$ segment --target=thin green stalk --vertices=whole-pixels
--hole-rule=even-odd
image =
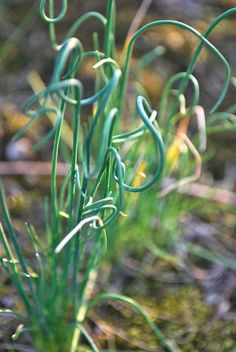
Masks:
[[[24,259],[20,246],[13,228],[5,200],[2,183],[0,181],[0,204],[2,209],[3,215],[7,228],[8,232],[18,259],[20,265],[28,285],[32,298],[33,299],[38,313],[41,321],[45,320],[44,319],[39,300],[37,294],[35,290],[31,276],[29,273],[26,265]]]
[[[106,301],[111,299],[113,300],[117,300],[129,305],[137,311],[144,319],[158,338],[162,347],[163,347],[165,351],[170,352],[179,352],[179,351],[162,333],[156,326],[146,313],[136,301],[123,295],[115,294],[104,293],[104,294],[97,295],[89,304],[88,309],[88,311],[92,309],[95,305],[101,301]]]
[[[105,31],[104,49],[105,57],[110,58],[108,57],[113,58],[114,49],[114,41],[115,33],[114,35],[115,23],[115,10],[116,12],[115,4],[115,0],[108,0],[107,12],[106,16],[107,20]]]
[[[33,308],[30,301],[26,291],[25,290],[20,276],[18,273],[17,267],[14,263],[15,261],[13,253],[10,246],[1,223],[0,224],[0,239],[3,244],[8,259],[11,264],[12,262],[13,272],[9,269],[7,272],[18,291],[21,298],[28,314],[32,314]]]

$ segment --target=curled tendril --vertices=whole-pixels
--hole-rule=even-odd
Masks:
[[[106,151],[104,147],[111,142],[112,129],[114,125],[114,120],[117,113],[117,108],[112,109],[106,120],[104,121],[104,125],[102,135],[102,140],[100,144],[99,149],[95,170],[90,173],[90,163],[91,147],[93,138],[96,131],[96,127],[98,123],[98,121],[101,117],[104,112],[106,113],[106,109],[108,105],[113,92],[117,85],[119,81],[121,75],[121,71],[119,69],[115,68],[114,74],[105,87],[100,90],[100,94],[95,98],[101,97],[97,105],[96,112],[94,117],[91,123],[89,132],[87,137],[85,149],[85,159],[86,165],[85,169],[87,174],[86,177],[88,178],[92,177],[97,173],[104,158],[103,156]],[[93,101],[91,97],[89,101]],[[113,63],[108,62],[113,66]]]
[[[57,17],[54,17],[54,0],[40,0],[40,14],[43,20],[49,23],[50,35],[51,42],[54,49],[60,50],[62,44],[58,44],[55,25],[61,21],[65,16],[67,9],[67,0],[62,0],[61,11]],[[94,19],[98,20],[104,27],[106,26],[108,21],[103,15],[98,12],[93,11],[82,15],[74,22],[68,31],[65,36],[65,40],[73,37],[82,24],[83,24],[89,20]],[[46,14],[46,6],[49,1],[49,15]]]
[[[122,79],[120,95],[123,99],[125,94],[128,75],[131,57],[135,42],[139,37],[149,29],[161,26],[171,25],[179,27],[190,32],[200,39],[201,43],[201,48],[194,56],[190,66],[189,71],[185,73],[186,77],[186,83],[189,79],[189,75],[192,73],[195,64],[203,46],[207,46],[221,61],[225,69],[225,79],[223,88],[221,94],[216,103],[212,109],[213,111],[220,105],[224,98],[228,88],[230,81],[230,67],[226,59],[216,47],[211,43],[207,40],[205,36],[200,34],[197,30],[190,26],[182,22],[173,20],[160,20],[158,21],[154,21],[145,25],[136,32],[131,39],[128,46],[127,51],[123,72]]]
[[[78,69],[83,57],[83,48],[81,42],[76,38],[70,38],[66,40],[65,41],[61,47],[55,63],[55,67],[52,78],[51,83],[55,82],[60,81],[63,71],[65,68],[67,61],[69,61],[68,66],[68,70],[67,72],[63,74],[63,79],[65,79],[73,76]]]
[[[50,13],[53,12],[54,12],[54,0],[41,0],[40,3],[40,14],[43,19],[44,20],[49,23],[55,23],[59,22],[63,19],[66,14],[67,10],[67,0],[61,0],[61,4],[62,4],[61,10],[58,16],[56,17],[50,17],[54,15]],[[46,7],[48,2],[49,2],[49,6],[50,10],[49,9],[50,14],[49,17],[46,13]]]
[[[160,177],[162,173],[164,168],[165,158],[165,150],[161,135],[157,128],[154,125],[151,119],[152,111],[149,104],[145,98],[139,95],[136,102],[138,112],[144,124],[139,131],[140,133],[145,127],[149,131],[153,138],[157,155],[159,155],[159,160],[156,167],[156,170],[151,180],[141,186],[137,187],[133,187],[128,185],[124,183],[123,184],[124,189],[130,192],[140,192],[145,190],[151,187]],[[149,117],[146,111],[151,115]],[[136,131],[132,133],[137,133],[137,129]]]
[[[116,175],[115,179],[118,185],[118,199],[116,203],[116,204],[101,205],[100,212],[106,210],[106,209],[113,210],[112,214],[107,217],[107,218],[103,219],[103,224],[100,226],[94,225],[94,229],[97,230],[101,230],[105,228],[114,222],[119,215],[119,214],[123,207],[124,201],[124,189],[123,176],[124,178],[123,168],[122,164],[121,159],[117,151],[114,147],[109,147],[108,150],[108,155],[109,153],[113,155],[114,159],[113,167]],[[114,202],[115,198],[113,198]]]
[[[40,105],[45,103],[50,95],[56,94],[60,96],[60,91],[73,87],[77,89],[77,91],[81,89],[81,85],[79,81],[74,79],[69,79],[71,80],[67,80],[55,83],[45,89],[39,93],[31,97],[26,103],[24,107],[24,113],[31,118],[28,123],[15,134],[14,139],[17,139],[23,136],[31,126],[47,113],[51,113],[55,114],[56,118],[56,123],[51,131],[42,138],[45,143],[40,142],[40,147],[47,143],[53,136],[57,126],[59,122],[62,118],[62,111],[59,109]],[[36,104],[38,104],[38,108],[32,109]],[[79,100],[74,99],[73,101],[79,102]]]
[[[97,12],[93,12],[93,11],[85,14],[78,18],[70,28],[67,33],[66,35],[66,39],[71,37],[75,35],[76,31],[80,28],[80,26],[89,20],[94,19],[98,20],[105,28],[107,22],[106,18],[101,14]]]

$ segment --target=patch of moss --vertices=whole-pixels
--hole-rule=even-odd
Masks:
[[[214,307],[205,304],[200,289],[195,287],[184,287],[173,290],[169,290],[159,295],[157,291],[156,296],[148,297],[136,297],[137,300],[164,334],[168,338],[176,343],[182,352],[197,352],[201,351],[210,352],[232,352],[235,345],[236,327],[236,322],[232,322],[223,320],[213,320],[214,312]],[[116,338],[117,346],[117,350],[122,351],[126,350],[133,351],[146,351],[145,347],[156,352],[161,350],[160,346],[155,336],[141,316],[134,313],[130,313],[130,308],[119,306],[119,327],[123,332],[126,339],[124,340],[120,337]],[[114,326],[114,332],[117,327],[117,319],[115,319],[116,312],[114,311],[112,315],[109,308],[109,316],[104,317],[110,326]]]

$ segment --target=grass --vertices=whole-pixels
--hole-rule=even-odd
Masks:
[[[236,12],[235,7],[217,18],[203,35],[189,25],[173,20],[154,21],[130,33],[125,45],[122,58],[118,61],[116,55],[115,35],[116,5],[114,0],[108,0],[106,17],[96,12],[87,13],[77,19],[65,35],[63,43],[57,42],[57,26],[66,15],[67,1],[62,1],[61,13],[54,17],[54,1],[40,0],[40,16],[48,23],[52,47],[58,52],[49,85],[26,101],[24,111],[30,121],[16,134],[15,139],[20,138],[35,123],[48,118],[54,123],[52,129],[35,144],[34,150],[42,148],[53,140],[50,202],[45,202],[45,233],[40,233],[32,225],[26,224],[25,229],[32,246],[32,263],[25,259],[19,237],[9,215],[2,185],[0,192],[2,223],[0,227],[0,238],[5,254],[0,258],[2,266],[14,285],[22,302],[23,308],[19,313],[1,309],[2,315],[15,314],[22,322],[14,336],[15,340],[23,332],[30,335],[37,351],[59,352],[64,351],[76,352],[84,340],[92,351],[99,351],[84,323],[90,311],[100,301],[118,300],[126,303],[143,317],[156,336],[163,350],[173,352],[179,350],[175,343],[166,338],[136,301],[119,294],[109,293],[93,294],[101,260],[106,252],[109,233],[116,221],[124,215],[124,209],[130,209],[139,192],[158,190],[160,213],[164,222],[171,215],[171,206],[179,202],[178,197],[175,203],[163,200],[165,196],[200,176],[201,155],[187,134],[190,118],[196,113],[201,123],[199,131],[199,145],[204,151],[206,134],[215,132],[219,129],[233,128],[232,113],[216,113],[224,98],[230,83],[230,68],[226,59],[207,38],[213,29],[226,17]],[[129,116],[125,108],[129,73],[134,45],[141,35],[153,28],[167,25],[177,26],[195,35],[200,42],[186,71],[172,76],[164,88],[158,112],[153,108],[144,90],[137,87],[136,109]],[[204,114],[199,113],[199,85],[192,72],[204,46],[210,49],[221,62],[225,72],[225,78],[221,93],[211,110],[207,126]],[[104,41],[101,46],[98,34],[94,33],[92,50],[85,51],[81,42],[75,36],[82,23],[97,19],[104,29]],[[83,95],[84,88],[78,77],[85,63],[93,59],[94,93],[88,98]],[[60,185],[57,178],[57,165],[60,157],[68,163],[68,173]],[[143,58],[141,68],[162,54],[162,50],[154,50]],[[192,102],[187,103],[184,94],[190,83],[194,94]],[[72,132],[72,143],[65,143],[64,124]],[[169,185],[164,185],[165,180],[173,175],[177,180]],[[89,113],[84,118],[84,110],[89,107]],[[216,260],[205,251],[204,256]],[[192,246],[192,251],[199,253],[199,249]],[[149,205],[156,204],[151,196]],[[218,121],[223,122],[219,127]]]

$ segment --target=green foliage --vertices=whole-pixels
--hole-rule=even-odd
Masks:
[[[228,114],[217,115],[216,110],[223,100],[230,82],[230,70],[228,62],[224,57],[206,38],[219,22],[236,10],[232,9],[216,19],[203,36],[190,26],[181,22],[170,20],[156,21],[143,26],[128,40],[121,63],[116,60],[115,33],[116,6],[114,0],[108,0],[106,17],[96,12],[87,13],[76,20],[66,34],[63,42],[58,44],[56,26],[66,16],[67,0],[62,1],[61,13],[54,17],[54,1],[40,0],[40,15],[49,25],[52,46],[58,52],[50,82],[44,90],[28,99],[23,110],[30,118],[27,125],[16,134],[15,138],[21,137],[33,124],[50,115],[54,117],[54,127],[34,146],[35,151],[53,139],[50,205],[45,203],[45,234],[40,234],[32,225],[26,225],[26,232],[30,239],[35,260],[30,264],[26,261],[8,212],[3,190],[1,185],[0,198],[4,227],[0,226],[0,237],[6,256],[0,258],[2,267],[7,273],[15,286],[24,306],[24,311],[19,313],[24,326],[17,332],[16,336],[30,327],[33,340],[38,351],[65,351],[76,352],[82,334],[92,351],[99,351],[85,327],[84,323],[89,312],[98,301],[114,299],[122,301],[128,304],[141,314],[156,335],[161,346],[167,351],[178,351],[177,347],[165,337],[136,302],[118,294],[101,294],[91,298],[99,266],[107,247],[107,231],[122,214],[125,202],[127,208],[132,207],[134,196],[138,197],[138,193],[149,189],[158,191],[159,196],[163,197],[180,186],[184,182],[190,182],[188,171],[192,172],[193,164],[189,157],[189,150],[199,164],[199,153],[187,136],[189,120],[195,111],[199,100],[199,90],[198,83],[192,72],[203,47],[208,47],[222,63],[225,70],[225,81],[219,98],[212,108],[208,129],[219,120],[229,121]],[[186,72],[177,74],[170,78],[163,90],[163,94],[159,106],[159,113],[151,107],[149,100],[138,93],[136,100],[136,111],[129,114],[125,110],[128,77],[130,68],[132,52],[137,39],[148,30],[163,25],[177,26],[193,34],[199,39],[200,43]],[[104,29],[104,42],[101,48],[96,32],[93,37],[94,47],[86,52],[80,40],[74,37],[82,23],[96,19]],[[82,82],[77,78],[87,60],[94,60],[94,94],[88,98],[84,97]],[[62,184],[58,186],[57,173],[57,165],[60,153],[67,156],[68,172]],[[67,120],[73,132],[72,148],[68,147],[61,133]],[[164,222],[167,208],[170,216],[173,203],[160,199],[159,211]],[[188,107],[183,94],[190,83],[193,88],[193,98]],[[163,181],[174,172],[178,182],[165,189]],[[159,55],[161,51],[157,50],[144,58],[141,68]],[[86,118],[82,119],[85,107],[90,108]],[[200,148],[203,144],[201,137],[206,131],[200,130]],[[147,208],[155,204],[152,196]],[[178,89],[174,89],[176,82],[180,82]],[[15,312],[2,311],[3,314],[11,314]],[[137,116],[141,122],[137,128]],[[180,151],[185,147],[185,154]],[[133,198],[126,195],[133,193]],[[170,232],[174,231],[170,224]]]

